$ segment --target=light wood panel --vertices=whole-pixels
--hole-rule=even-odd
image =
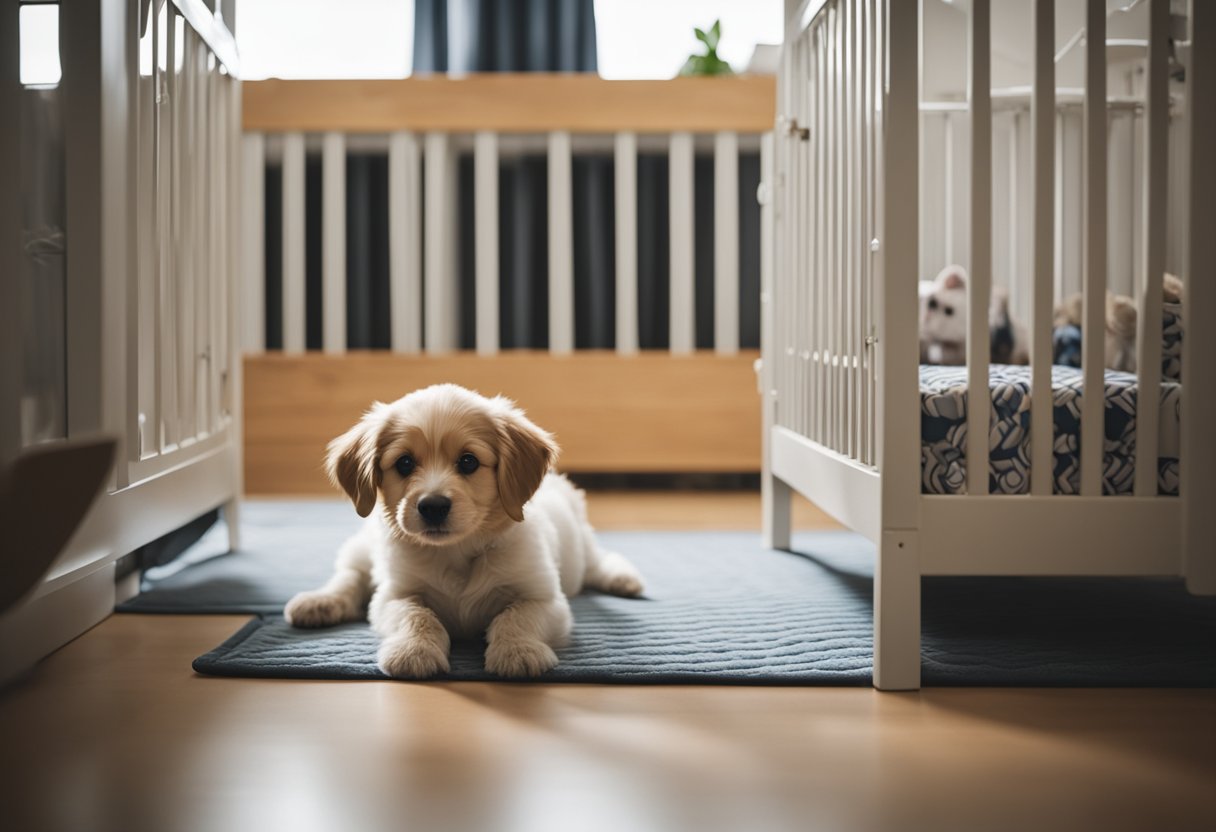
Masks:
[[[192,675],[189,662],[243,625],[244,617],[115,615],[44,662],[30,677],[0,694],[0,779],[6,830],[191,830],[283,829],[654,830],[662,829],[1205,830],[1216,827],[1216,696],[1211,691],[934,689],[914,694],[881,694],[870,689],[288,681],[205,678]]]
[[[502,393],[516,400],[537,423],[554,433],[563,449],[558,466],[563,470],[597,472],[748,472],[760,470],[760,413],[753,366],[755,351],[729,357],[701,353],[677,358],[663,352],[624,357],[610,353],[584,352],[558,357],[546,353],[512,352],[489,358],[467,353],[423,357],[374,352],[350,353],[344,356],[267,354],[245,358],[245,485],[247,494],[332,493],[320,469],[326,443],[354,423],[373,400],[391,401],[417,388],[450,381],[489,395]]]
[[[718,78],[681,78],[670,80],[604,80],[593,74],[493,73],[453,78],[437,77],[384,80],[265,80],[243,84],[243,126],[246,131],[309,131],[388,132],[401,130],[459,132],[491,131],[539,133],[557,131],[608,133],[631,131],[646,133],[731,131],[757,133],[772,129],[775,111],[775,77],[769,76]]]
[[[759,530],[761,523],[761,505],[759,492],[675,491],[590,491],[587,496],[588,514],[592,525],[598,530],[635,530],[696,529],[704,531]],[[793,529],[802,531],[844,528],[832,518],[800,495],[794,494],[791,507]]]

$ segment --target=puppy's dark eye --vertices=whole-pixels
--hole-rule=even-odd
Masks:
[[[934,310],[938,308],[938,303],[936,298],[929,298],[927,305],[929,309]]]
[[[475,472],[480,466],[479,460],[473,455],[469,453],[465,453],[460,456],[457,461],[457,467],[460,472],[467,475]]]
[[[954,308],[950,306],[944,306],[943,311],[946,316],[952,316],[954,313]]]
[[[407,454],[402,456],[395,462],[394,466],[398,474],[403,477],[407,477],[414,471],[416,463],[412,455]]]

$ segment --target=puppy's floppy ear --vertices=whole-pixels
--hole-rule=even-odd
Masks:
[[[498,417],[498,455],[497,482],[500,499],[507,514],[516,522],[523,521],[523,506],[534,494],[556,459],[558,448],[551,435],[534,424],[508,400],[499,397],[495,401],[503,405]]]
[[[380,436],[384,423],[378,408],[373,408],[353,427],[329,443],[326,460],[326,471],[331,482],[346,492],[361,517],[366,517],[375,506],[378,488],[382,480],[382,473],[379,467],[379,452]]]
[[[966,271],[960,265],[951,265],[943,269],[938,275],[935,281],[941,288],[948,289],[961,289],[965,287],[966,277]]]

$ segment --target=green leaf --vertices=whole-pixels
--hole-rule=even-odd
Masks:
[[[694,28],[694,33],[696,38],[703,43],[708,44],[708,36],[706,32],[699,28]]]

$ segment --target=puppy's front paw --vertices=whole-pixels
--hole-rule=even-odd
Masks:
[[[556,666],[558,662],[557,656],[549,645],[537,640],[498,639],[490,643],[485,652],[485,666],[488,671],[497,675],[510,678],[524,678],[537,676]]]
[[[604,589],[607,593],[622,597],[639,597],[644,591],[644,585],[640,575],[633,570],[616,573],[606,578]]]
[[[377,664],[384,673],[392,677],[402,679],[424,679],[449,671],[449,662],[447,653],[443,646],[430,639],[411,635],[407,636],[388,638],[382,642],[378,652]]]
[[[316,628],[333,626],[349,618],[349,605],[344,597],[319,591],[307,591],[296,594],[284,608],[284,617],[289,625],[299,628]]]

